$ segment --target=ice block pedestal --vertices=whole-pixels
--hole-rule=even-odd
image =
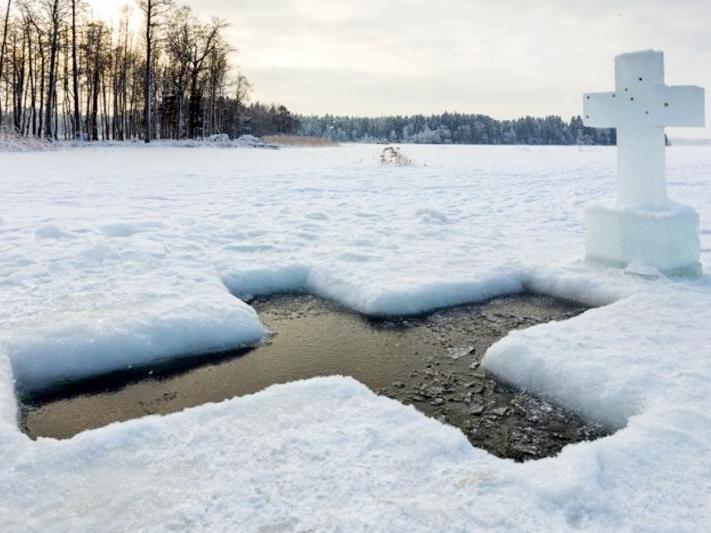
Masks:
[[[609,205],[598,205],[588,208],[586,212],[587,233],[586,246],[586,257],[589,261],[617,267],[626,267],[633,263],[653,267],[667,275],[691,276],[700,275],[702,271],[699,261],[700,251],[700,243],[698,234],[699,218],[695,210],[683,205],[670,203],[664,208],[648,210],[633,210],[622,208],[611,202]]]

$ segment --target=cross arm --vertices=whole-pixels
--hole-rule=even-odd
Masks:
[[[585,126],[595,128],[609,128],[616,127],[619,118],[620,110],[619,100],[614,92],[601,92],[597,93],[587,93],[583,95],[583,105],[584,113],[583,122]]]
[[[650,117],[658,127],[705,127],[705,96],[703,88],[695,86],[662,86],[657,88],[654,109],[650,111]]]

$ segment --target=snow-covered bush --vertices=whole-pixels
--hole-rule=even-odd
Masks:
[[[24,137],[12,131],[4,131],[0,130],[0,152],[17,152],[40,151],[51,150],[55,148],[52,142],[39,138],[32,138]]]
[[[229,143],[230,141],[229,135],[222,133],[223,134],[218,134],[210,135],[207,139],[209,142],[225,144]]]
[[[237,146],[259,148],[265,148],[278,149],[277,145],[267,143],[260,138],[252,135],[241,135],[236,141]]]

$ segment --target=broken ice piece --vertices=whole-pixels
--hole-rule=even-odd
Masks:
[[[470,409],[470,414],[475,415],[481,415],[484,410],[484,406],[479,404],[474,404]]]
[[[466,345],[468,346],[462,347],[447,348],[447,354],[452,360],[457,360],[473,352],[475,347],[471,345]]]

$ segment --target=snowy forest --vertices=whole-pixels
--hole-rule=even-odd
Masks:
[[[234,137],[247,132],[259,135],[292,132],[296,125],[293,116],[284,106],[248,103],[251,87],[245,76],[234,69],[229,60],[233,47],[225,38],[226,22],[220,19],[201,20],[187,7],[180,6],[169,0],[138,0],[136,7],[142,14],[140,30],[133,30],[134,13],[129,5],[123,9],[118,24],[113,26],[93,17],[80,0],[8,0],[0,21],[0,127],[17,135],[55,140],[60,139],[108,140],[195,139],[222,132]]]
[[[319,136],[342,142],[391,142],[423,144],[501,144],[556,145],[589,144],[614,145],[616,141],[615,129],[596,129],[584,127],[581,116],[577,116],[566,122],[556,115],[543,118],[527,117],[515,120],[497,120],[489,116],[477,114],[445,113],[440,115],[425,116],[421,115],[368,118],[329,116],[317,117],[299,117],[299,134],[307,136]]]

